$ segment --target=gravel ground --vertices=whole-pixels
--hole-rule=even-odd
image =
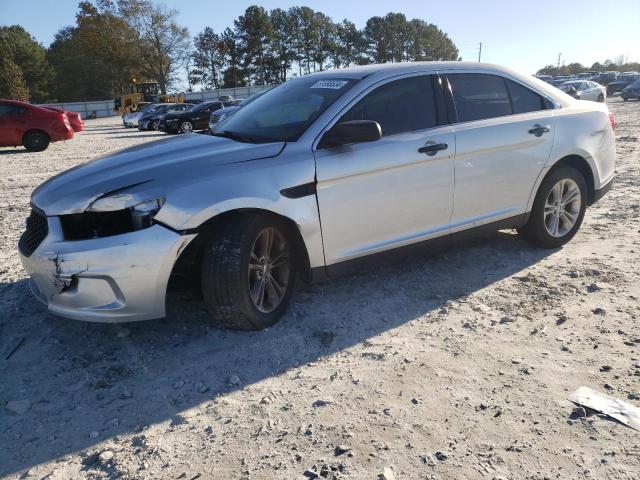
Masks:
[[[2,223],[0,273],[0,477],[46,479],[92,478],[275,479],[317,478],[368,479],[460,478],[503,479],[640,479],[640,433],[598,414],[578,417],[566,395],[583,385],[640,406],[640,281],[640,102],[610,101],[618,123],[618,163],[616,187],[586,214],[582,229],[570,244],[559,250],[534,250],[508,230],[429,255],[376,265],[355,275],[301,288],[282,323],[257,334],[224,331],[209,322],[202,303],[177,294],[170,297],[168,319],[125,325],[90,324],[52,317],[31,296],[15,250],[33,188],[53,174],[116,149],[153,140],[163,134],[124,130],[115,118],[87,121],[87,131],[38,155],[15,149],[0,149],[0,215]],[[5,357],[22,337],[24,341],[7,361]]]

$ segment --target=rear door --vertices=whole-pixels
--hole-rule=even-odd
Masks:
[[[554,136],[554,121],[551,103],[525,85],[501,76],[482,73],[451,73],[447,75],[450,88],[448,98],[455,106],[456,121],[454,125],[456,141],[454,207],[451,222],[452,232],[505,219],[525,213],[532,189],[550,154]]]
[[[377,121],[382,129],[382,138],[377,141],[316,150],[317,191],[326,261],[327,265],[407,244],[448,233],[453,191],[453,157],[455,153],[455,141],[452,129],[437,112],[444,112],[444,102],[437,78],[431,75],[415,75],[396,77],[377,84],[359,96],[336,121],[363,120]],[[439,146],[426,152],[424,146]]]
[[[8,103],[6,104],[0,104],[0,146],[14,146],[21,145],[22,141],[22,136],[26,130],[28,119],[28,114],[27,109]]]

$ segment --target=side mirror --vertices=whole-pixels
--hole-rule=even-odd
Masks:
[[[379,140],[382,136],[381,126],[377,122],[369,120],[354,120],[336,124],[327,132],[326,132],[319,145],[319,148],[331,148],[343,145],[357,143],[370,142]]]

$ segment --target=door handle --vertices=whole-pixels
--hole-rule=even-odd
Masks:
[[[418,149],[418,152],[422,153],[426,153],[427,155],[431,156],[435,155],[438,151],[445,150],[448,148],[448,144],[444,143],[436,143],[434,144],[429,144],[422,147]]]
[[[546,133],[550,131],[550,126],[543,126],[535,123],[534,128],[533,128],[528,131],[529,134],[533,134],[537,137],[541,137],[544,133]]]

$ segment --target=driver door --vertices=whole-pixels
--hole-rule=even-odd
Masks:
[[[356,120],[375,120],[381,125],[382,138],[376,141],[315,150],[318,199],[326,264],[328,265],[377,252],[447,234],[453,205],[453,160],[455,153],[455,139],[453,130],[444,120],[444,110],[437,76],[415,74],[378,83],[357,100],[337,122]],[[440,146],[426,153],[424,146]]]

